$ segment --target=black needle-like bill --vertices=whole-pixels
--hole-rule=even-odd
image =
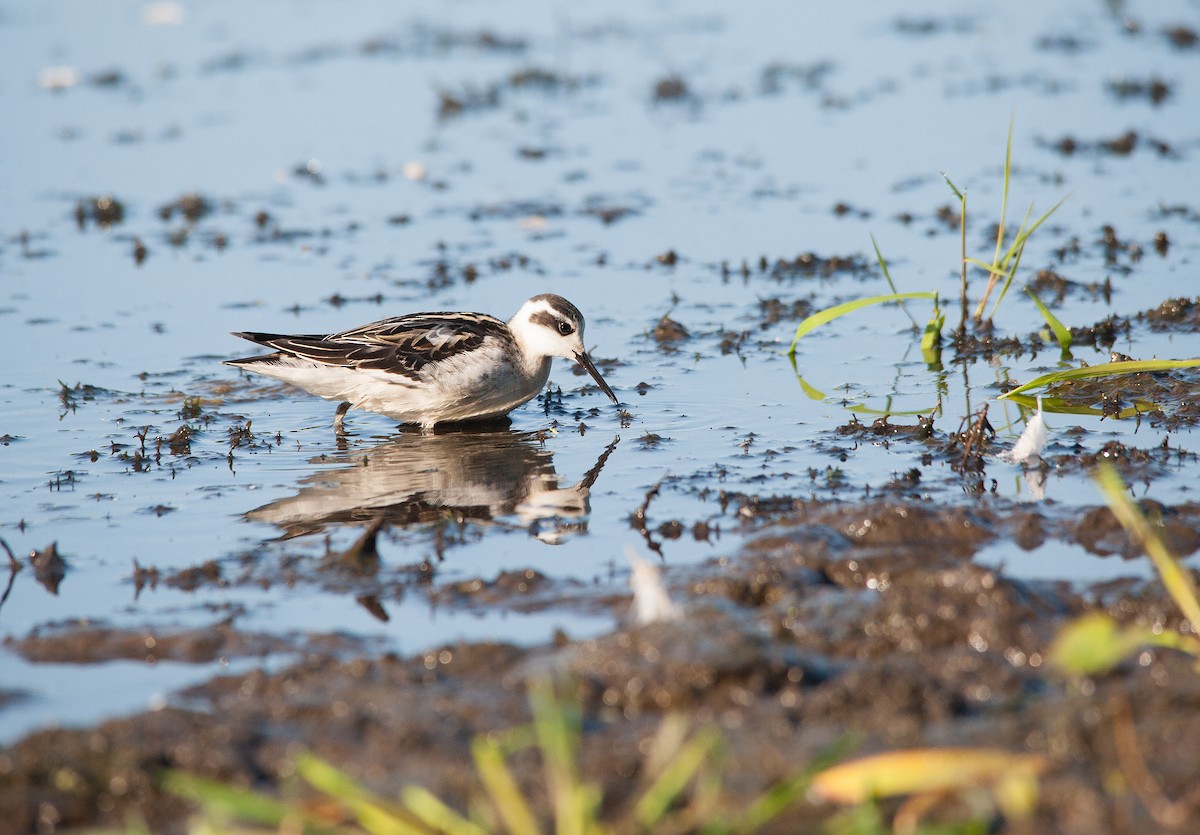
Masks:
[[[614,404],[619,404],[619,401],[611,389],[602,377],[589,356],[585,351],[581,351],[574,354],[577,360],[593,378],[601,390],[611,399]]]

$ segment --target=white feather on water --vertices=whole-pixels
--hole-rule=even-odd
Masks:
[[[632,547],[627,546],[625,552],[631,566],[630,586],[633,592],[633,612],[636,622],[641,625],[664,621],[677,620],[681,615],[681,610],[669,597],[661,582],[661,573],[658,568],[640,557]]]
[[[1014,446],[1010,451],[1001,453],[999,457],[1008,462],[1031,466],[1035,466],[1041,460],[1041,453],[1047,444],[1047,433],[1042,408],[1042,399],[1039,395],[1037,411],[1028,421],[1024,430]]]

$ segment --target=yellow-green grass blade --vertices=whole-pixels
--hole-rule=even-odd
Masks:
[[[493,804],[508,832],[514,835],[534,835],[540,831],[535,817],[506,763],[502,747],[482,734],[472,742],[472,752],[478,772]]]
[[[1024,246],[1032,235],[1042,224],[1048,218],[1063,205],[1070,195],[1068,193],[1053,206],[1043,214],[1027,229],[1020,230],[1008,248],[997,263],[1004,264],[1011,260],[1019,249]]]
[[[934,310],[924,329],[920,345],[923,359],[932,370],[941,370],[941,333],[945,320],[945,315],[940,310],[935,299]]]
[[[797,378],[800,384],[802,390],[806,396],[815,401],[824,401],[826,397],[825,393],[810,384],[797,372]],[[793,367],[795,368],[794,356],[793,358]]]
[[[1035,305],[1050,328],[1064,353],[1069,353],[1072,340],[1071,332],[1045,305],[1038,297],[1030,287],[1026,286],[1025,291],[1033,301]]]
[[[886,281],[894,294],[899,293],[890,275],[887,264],[872,233],[870,236],[877,259]]]
[[[1018,233],[1013,242],[1005,252],[990,263],[968,256],[965,260],[970,264],[988,272],[1000,275],[1005,274],[1008,270],[1007,264],[1015,257],[1017,253],[1028,241],[1034,231],[1069,198],[1068,194],[1036,220],[1031,227]]]
[[[1141,372],[1156,372],[1200,366],[1200,358],[1183,360],[1138,360],[1104,364],[1047,373],[1009,391],[999,395],[999,399],[1010,399],[1019,394],[1056,383],[1066,381],[1093,378],[1108,377]]]
[[[1162,409],[1159,404],[1143,400],[1134,400],[1130,406],[1125,407],[1114,413],[1110,411],[1106,413],[1103,408],[1071,403],[1062,398],[1042,396],[1041,407],[1044,412],[1056,414],[1070,414],[1115,419],[1125,419],[1147,414]],[[1038,406],[1039,398],[1024,394],[1011,395],[1006,398],[1024,408],[1032,410]]]
[[[198,802],[208,817],[226,821],[237,821],[267,826],[277,826],[293,812],[285,803],[249,790],[218,781],[173,770],[163,772],[161,780],[162,788],[171,793]]]
[[[873,305],[903,301],[909,299],[930,299],[936,302],[937,292],[910,292],[888,294],[855,300],[821,310],[809,316],[798,326],[788,353],[793,357],[800,338],[819,327],[845,315]]]
[[[560,699],[552,682],[544,678],[529,681],[528,692],[537,744],[543,759],[547,789],[553,806],[558,835],[583,835],[593,827],[600,798],[597,792],[579,779],[575,760],[581,723],[578,707]]]
[[[679,751],[654,782],[649,786],[635,805],[634,816],[641,825],[651,831],[681,795],[688,784],[720,744],[721,738],[717,731],[712,727],[699,730]]]
[[[945,181],[954,194],[960,201],[960,202],[965,200],[965,194],[953,183],[945,172],[941,172]]]
[[[396,832],[413,832],[456,833],[456,835],[488,835],[487,830],[467,819],[452,809],[433,793],[422,787],[408,784],[402,791],[402,798],[407,808],[427,829],[418,830],[413,828],[401,829],[397,827]]]
[[[1014,753],[992,748],[928,748],[893,751],[877,754],[837,765],[814,776],[811,786],[813,795],[824,801],[847,804],[859,804],[873,799],[909,795],[940,795],[988,789],[1007,815],[1017,819],[1026,817],[1032,812],[1038,789],[1038,777],[1049,765],[1049,760],[1038,755]]]
[[[968,256],[966,259],[967,263],[977,267],[990,273],[1002,273],[1002,268],[999,264],[986,262],[974,257]]]
[[[800,772],[773,785],[746,807],[738,812],[728,828],[737,833],[748,833],[757,832],[768,822],[791,806],[806,799],[813,778],[816,774],[826,770],[847,757],[859,745],[860,740],[851,735],[845,735],[820,753]]]
[[[1003,181],[1002,204],[1000,219],[998,227],[996,247],[994,262],[1000,264],[1000,256],[1005,231],[1007,207],[1011,177],[1011,161],[1012,141],[1015,118],[1015,106],[1010,114],[1010,120],[1007,137]]]
[[[879,409],[860,404],[845,406],[846,410],[854,413],[881,416],[922,416],[930,414],[931,408],[909,410]],[[827,395],[806,381],[798,372],[797,379],[805,395],[814,401],[823,402],[827,399]]]
[[[1110,464],[1103,462],[1097,469],[1094,477],[1111,510],[1118,521],[1143,547],[1153,563],[1165,587],[1191,625],[1193,635],[1200,630],[1200,600],[1189,573],[1182,568],[1170,552],[1160,534],[1150,524],[1140,510],[1128,497],[1124,480]]]
[[[893,294],[899,294],[897,288],[890,274],[886,260],[883,256],[872,233],[870,236],[876,256],[884,276]],[[902,303],[901,308],[913,323],[914,327],[919,327],[917,322]]]
[[[1049,650],[1049,660],[1053,666],[1067,673],[1079,675],[1099,675],[1110,670],[1135,651],[1148,646],[1175,648],[1196,655],[1200,644],[1194,637],[1168,631],[1157,632],[1146,626],[1132,626],[1122,627],[1106,612],[1091,612],[1080,617],[1063,627],[1055,638]]]
[[[1016,251],[1015,257],[1012,260],[1012,265],[1007,270],[1004,283],[989,315],[989,319],[993,318],[996,312],[1006,295],[1011,286],[1012,282],[1017,271],[1024,251],[1024,240],[1021,245]],[[1032,203],[1022,224],[1027,221],[1029,212],[1032,208]]]
[[[311,754],[302,754],[296,761],[296,772],[312,786],[343,804],[353,813],[363,828],[374,835],[409,835],[413,833],[426,833],[431,830],[397,806],[374,795],[338,768]]]

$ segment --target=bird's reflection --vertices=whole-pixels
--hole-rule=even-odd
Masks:
[[[550,453],[535,434],[502,429],[490,431],[465,430],[436,433],[406,433],[372,447],[315,458],[311,463],[329,465],[301,478],[298,493],[246,512],[245,519],[277,526],[285,539],[320,532],[332,526],[374,523],[402,527],[440,522],[450,518],[524,528],[543,542],[556,544],[574,532],[586,530],[590,490],[620,438],[613,439],[581,481],[562,487]]]

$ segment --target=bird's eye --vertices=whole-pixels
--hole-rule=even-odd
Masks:
[[[560,334],[564,336],[570,335],[574,332],[574,328],[569,322],[563,321],[559,321],[557,327]]]

